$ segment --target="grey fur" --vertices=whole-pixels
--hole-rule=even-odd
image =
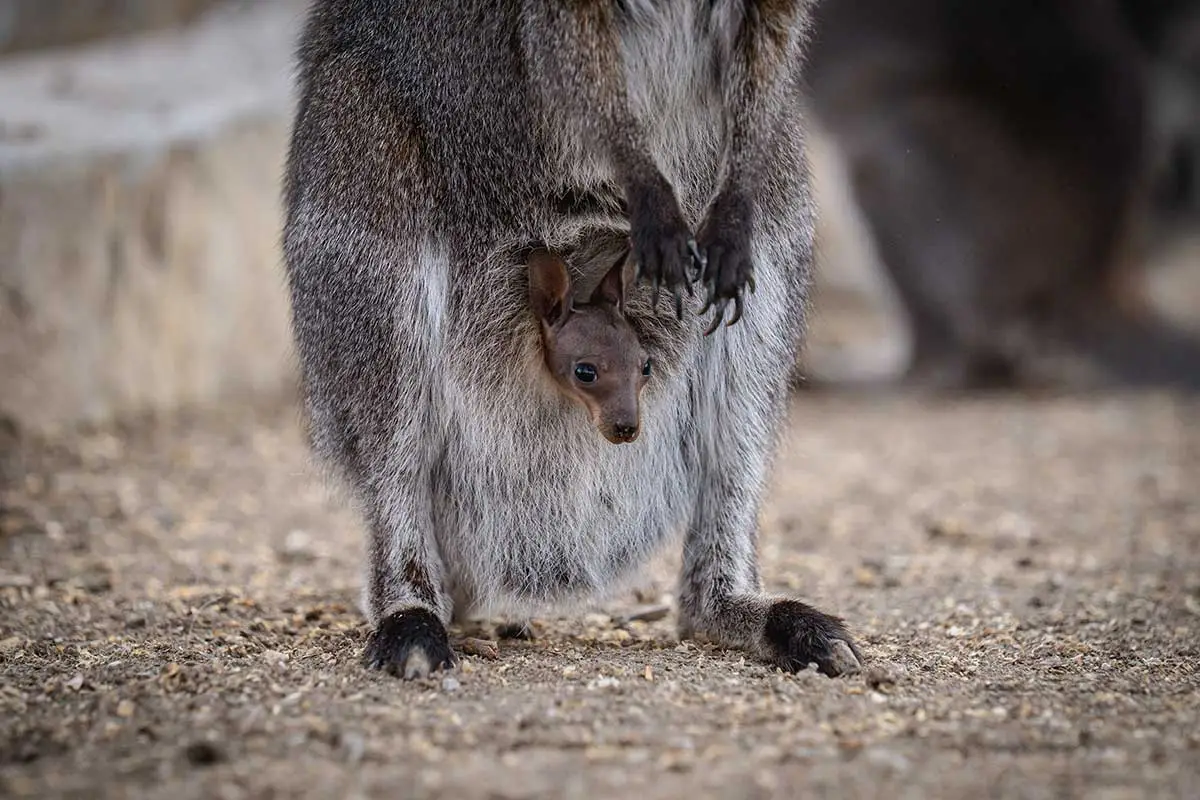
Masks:
[[[857,666],[857,652],[837,619],[762,595],[755,548],[756,518],[785,409],[789,369],[801,337],[811,262],[813,220],[803,142],[794,117],[807,3],[673,0],[492,1],[316,0],[300,49],[300,94],[288,167],[284,248],[313,449],[352,488],[370,532],[364,608],[373,626],[424,609],[444,624],[472,613],[528,613],[593,597],[618,585],[675,534],[685,537],[679,626],[685,635],[706,636],[793,669],[815,660],[831,675]],[[555,390],[540,363],[538,323],[528,309],[523,253],[536,242],[567,255],[575,282],[588,293],[632,237],[644,272],[677,292],[684,284],[680,242],[698,228],[696,239],[709,258],[705,281],[719,302],[739,301],[752,272],[757,287],[740,322],[705,338],[700,295],[687,298],[684,318],[652,308],[647,285],[630,286],[625,311],[657,368],[642,397],[642,435],[633,443],[613,446],[596,435],[584,410]],[[375,666],[414,647],[376,641],[369,656]]]

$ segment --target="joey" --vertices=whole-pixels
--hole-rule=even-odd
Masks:
[[[583,303],[573,302],[571,281],[565,262],[547,250],[538,249],[530,257],[530,305],[539,320],[546,368],[563,393],[586,408],[593,423],[606,439],[615,444],[632,442],[638,437],[640,426],[640,394],[652,375],[652,362],[624,314],[624,257],[609,270],[589,298]]]

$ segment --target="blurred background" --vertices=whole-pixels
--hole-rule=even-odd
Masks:
[[[856,0],[819,3],[809,66],[820,208],[823,298],[817,313],[818,334],[810,350],[810,374],[832,381],[898,376],[907,383],[938,388],[1198,385],[1195,329],[1200,300],[1198,156],[1200,149],[1200,5],[1188,0]],[[883,347],[838,348],[864,329],[847,310],[866,297],[891,325]]]
[[[1195,329],[1200,303],[1200,9],[1184,0],[859,0],[821,4],[809,58],[811,108],[806,109],[821,216],[818,289],[810,347],[799,356],[798,385],[810,387],[903,382],[938,389],[1200,383]],[[39,430],[286,391],[291,376],[279,250],[279,185],[291,99],[291,54],[304,3],[292,0],[5,0],[0,3],[0,376],[0,415],[22,427]]]

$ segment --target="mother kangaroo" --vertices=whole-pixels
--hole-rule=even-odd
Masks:
[[[351,489],[369,533],[364,607],[373,628],[365,653],[367,665],[410,679],[456,663],[445,626],[467,614],[534,611],[594,597],[628,577],[673,534],[683,535],[679,634],[737,647],[790,671],[814,663],[830,677],[859,669],[860,654],[841,621],[797,600],[763,593],[756,550],[756,519],[786,408],[788,379],[802,333],[812,258],[813,214],[799,113],[799,73],[811,2],[799,0],[314,0],[299,47],[298,100],[287,165],[284,246],[293,322],[312,448]],[[559,393],[541,366],[538,322],[529,311],[526,254],[536,245],[562,254],[585,297],[625,248],[638,268],[625,308],[656,368],[643,393],[642,433],[633,443],[613,444],[596,435],[583,409]]]

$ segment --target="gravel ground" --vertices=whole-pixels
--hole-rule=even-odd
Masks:
[[[732,652],[677,641],[669,613],[675,555],[668,552],[633,592],[571,617],[539,619],[533,641],[496,641],[494,620],[454,632],[469,654],[453,674],[408,685],[360,669],[366,630],[357,609],[362,536],[353,517],[325,491],[308,462],[292,408],[177,418],[43,443],[0,432],[0,793],[7,796],[224,798],[313,797],[794,797],[801,792],[849,797],[1196,797],[1200,787],[1200,402],[1165,395],[931,400],[905,395],[835,396],[810,393],[794,401],[792,424],[761,523],[765,579],[848,618],[870,662],[865,674],[846,679],[782,674]]]

